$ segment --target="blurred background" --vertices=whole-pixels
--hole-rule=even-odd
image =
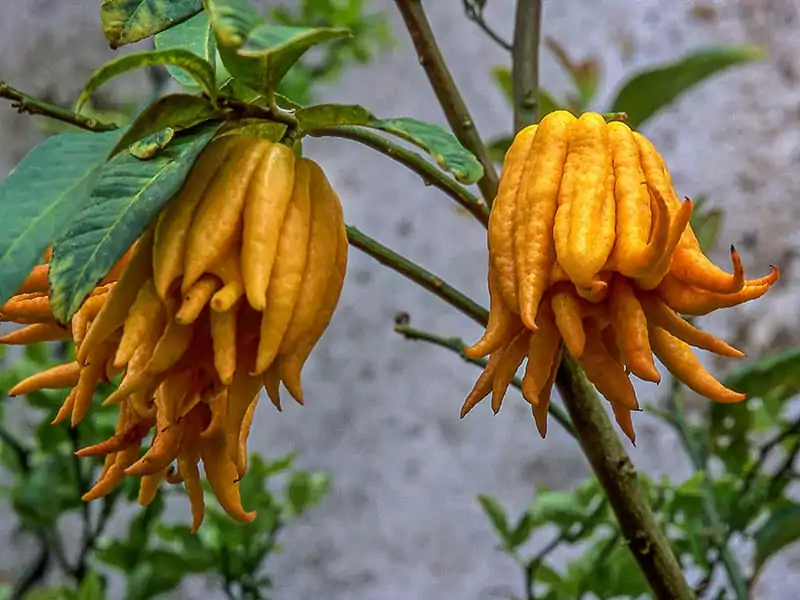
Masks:
[[[269,461],[296,452],[295,467],[330,476],[329,492],[281,533],[281,550],[266,563],[274,588],[266,597],[281,599],[380,600],[421,599],[462,600],[520,596],[522,581],[518,566],[504,553],[477,497],[490,494],[513,516],[522,513],[539,486],[568,491],[589,475],[588,465],[575,442],[552,421],[547,439],[541,441],[517,392],[510,392],[505,408],[495,417],[483,404],[461,422],[457,411],[479,372],[448,351],[402,338],[392,330],[396,313],[407,312],[414,326],[473,342],[482,332],[475,324],[407,281],[353,249],[343,296],[332,324],[305,369],[306,407],[286,403],[281,415],[265,402],[257,412],[250,447]],[[768,52],[766,58],[736,66],[692,89],[641,127],[666,158],[679,195],[708,198],[705,207],[725,211],[712,259],[727,268],[727,247],[735,243],[751,277],[764,275],[771,263],[782,268],[782,281],[760,301],[700,319],[700,325],[756,357],[798,345],[798,274],[800,158],[800,5],[795,0],[681,1],[578,0],[570,3],[543,1],[543,34],[559,43],[575,61],[592,60],[601,77],[589,109],[603,110],[625,79],[638,69],[675,60],[703,46],[753,43]],[[487,303],[485,231],[444,196],[392,161],[352,142],[309,138],[303,150],[321,163],[342,200],[347,221],[425,266],[474,298]],[[336,55],[343,64],[296,72],[286,91],[300,100],[364,104],[380,117],[409,116],[446,125],[393,3],[386,0],[351,1],[347,18],[363,27],[363,46]],[[31,94],[69,107],[90,74],[112,56],[100,29],[97,0],[0,2],[0,79]],[[435,33],[482,135],[488,140],[507,135],[511,127],[510,103],[491,73],[510,64],[510,55],[467,17],[463,0],[439,0],[425,3]],[[646,411],[635,416],[639,447],[626,445],[639,469],[651,477],[683,481],[693,472],[673,430]],[[43,538],[22,527],[13,501],[0,499],[0,581],[13,582],[36,563]],[[0,100],[0,178],[50,131],[48,124],[16,112]],[[131,114],[150,101],[158,78],[141,70],[96,93],[93,109]],[[795,599],[800,588],[800,547],[788,548],[763,568],[753,598]],[[19,398],[4,400],[3,426],[25,442],[43,419]],[[541,82],[551,94],[563,99],[574,86],[553,53],[544,49],[541,61]],[[512,39],[513,2],[489,0],[482,17],[504,40]],[[57,521],[66,557],[80,553],[83,522],[78,508]],[[188,576],[168,598],[226,598],[198,576]],[[111,515],[105,536],[127,536],[129,519],[143,510],[129,503]],[[188,505],[183,497],[168,498],[164,520],[188,523]],[[642,404],[660,407],[669,385],[637,387]],[[131,597],[118,570],[110,577],[109,598]],[[581,552],[579,548],[556,549],[548,558],[557,567]],[[553,536],[545,526],[525,545],[535,553]],[[708,365],[721,375],[734,365],[726,361]],[[745,542],[734,545],[745,561],[752,548]],[[0,469],[0,483],[12,485],[15,478]],[[302,20],[302,10],[285,1],[290,14]],[[44,580],[53,583],[61,577],[53,566]],[[690,413],[707,402],[689,397]],[[150,48],[144,42],[119,52]],[[36,493],[50,492],[46,478]]]

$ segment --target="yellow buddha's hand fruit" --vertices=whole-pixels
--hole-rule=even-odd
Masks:
[[[198,463],[203,461],[205,476],[219,504],[234,520],[251,522],[256,514],[244,509],[238,483],[247,473],[247,440],[257,421],[254,411],[263,386],[279,410],[280,383],[302,404],[301,370],[330,323],[344,284],[348,244],[341,203],[320,166],[307,158],[297,158],[293,148],[282,143],[230,133],[212,142],[197,160],[180,190],[169,200],[159,216],[109,272],[71,320],[63,327],[55,322],[48,297],[48,263],[37,266],[14,297],[0,308],[0,319],[29,326],[0,338],[0,343],[23,344],[72,338],[78,347],[75,362],[50,368],[19,383],[11,392],[23,394],[45,389],[72,388],[53,423],[70,418],[73,425],[91,413],[95,387],[121,373],[121,383],[102,405],[120,410],[117,431],[110,439],[77,451],[78,456],[106,456],[105,466],[94,486],[83,496],[87,501],[107,495],[126,477],[140,477],[139,501],[143,506],[153,501],[162,482],[185,485],[191,508],[193,532],[199,528],[205,514],[203,488]],[[140,459],[140,445],[149,438],[149,447]]]
[[[656,383],[661,379],[653,355],[675,376],[696,392],[718,402],[739,402],[745,396],[721,385],[695,359],[691,346],[736,359],[744,353],[685,321],[679,314],[700,315],[760,298],[779,279],[779,271],[747,281],[739,254],[731,247],[732,273],[726,273],[705,256],[689,223],[694,206],[688,198],[680,202],[664,160],[649,140],[620,121],[607,123],[601,114],[587,113],[577,118],[564,111],[556,111],[518,133],[505,156],[498,192],[490,215],[488,236],[490,312],[483,337],[463,352],[470,358],[490,356],[485,368],[462,407],[462,417],[491,393],[493,411],[498,411],[514,372],[527,359],[521,392],[531,406],[536,427],[544,436],[551,389],[564,351],[576,359],[601,394],[611,403],[615,419],[624,433],[634,441],[632,414],[639,406],[630,376]]]
[[[580,117],[572,127],[569,139],[568,151],[558,198],[558,206],[553,233],[558,261],[577,288],[591,289],[595,278],[607,261],[615,242],[615,226],[614,175],[609,143],[608,129],[602,116],[594,113],[586,113]]]

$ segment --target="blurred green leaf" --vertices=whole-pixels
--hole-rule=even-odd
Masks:
[[[479,495],[478,500],[480,504],[490,521],[493,527],[503,541],[507,543],[510,535],[507,518],[504,510],[494,498],[484,495]]]
[[[196,572],[195,567],[179,554],[158,548],[150,549],[127,575],[125,600],[151,600],[156,597],[176,589],[186,576]]]
[[[749,447],[747,435],[753,423],[753,414],[750,404],[747,400],[739,403],[731,404],[714,403],[711,407],[708,442],[710,452],[721,459],[729,471],[738,474],[742,473],[749,457]]]
[[[503,163],[505,155],[513,142],[513,136],[500,136],[489,141],[488,147],[489,155],[492,161],[498,163]]]
[[[775,509],[765,523],[755,532],[754,537],[756,547],[755,551],[754,568],[757,573],[769,558],[787,546],[800,540],[800,504],[787,500],[784,504]]]
[[[707,199],[703,196],[698,196],[693,199],[694,208],[692,214],[690,225],[694,231],[700,245],[701,250],[706,254],[715,248],[723,219],[723,213],[721,209],[717,209],[703,210]]]
[[[271,95],[291,67],[310,49],[319,44],[351,35],[350,31],[344,28],[304,27],[268,24],[247,0],[208,0],[206,6],[209,13],[220,55],[227,70],[244,84],[258,92]]]
[[[562,529],[567,529],[574,525],[588,523],[592,514],[592,507],[583,502],[574,494],[569,492],[550,490],[542,490],[537,493],[536,497],[527,510],[531,515],[538,527],[545,524],[552,524]]]
[[[648,595],[651,590],[628,547],[614,542],[615,538],[606,537],[595,541],[579,560],[570,563],[567,570],[567,577],[579,579],[582,593],[593,593],[601,600],[624,597],[636,598]]]
[[[141,40],[175,25],[201,11],[203,7],[203,0],[101,0],[100,15],[104,33],[110,44],[112,49]]]
[[[76,600],[104,600],[105,596],[104,588],[105,588],[103,581],[99,573],[95,571],[89,571],[82,581],[76,595]]]
[[[317,504],[322,497],[327,493],[330,483],[329,477],[325,474],[321,473],[310,473],[303,471],[297,471],[291,477],[287,486],[287,498],[292,509],[295,515],[301,515],[309,508]]]
[[[580,61],[575,61],[571,58],[563,45],[548,35],[545,39],[545,44],[554,56],[562,68],[569,74],[578,93],[575,103],[578,112],[584,112],[588,109],[598,90],[601,74],[600,63],[595,59],[587,59]]]
[[[746,394],[750,399],[772,397],[784,400],[800,391],[800,346],[786,351],[769,355],[747,363],[730,373],[724,380],[725,385]],[[735,405],[740,406],[745,403]]]
[[[513,106],[513,92],[511,70],[506,67],[499,66],[493,68],[491,72],[493,78],[495,82],[502,91],[509,102]],[[552,112],[563,109],[561,105],[546,89],[539,87],[539,114],[541,118]]]
[[[530,537],[533,532],[536,528],[536,523],[534,517],[528,512],[525,511],[509,534],[507,540],[508,549],[513,550],[525,543]]]
[[[648,119],[660,110],[672,103],[682,94],[698,84],[727,68],[743,63],[763,58],[765,54],[760,48],[749,46],[711,47],[697,51],[675,62],[659,67],[643,70],[629,78],[622,86],[612,104],[611,110],[615,112],[625,112],[627,116],[627,124],[632,128],[638,128]]]

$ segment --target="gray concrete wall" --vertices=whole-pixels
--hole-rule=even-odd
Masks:
[[[475,499],[478,493],[490,492],[514,512],[524,509],[536,484],[566,489],[587,475],[587,465],[574,443],[554,425],[546,441],[539,440],[521,400],[512,392],[498,417],[482,406],[462,422],[457,410],[478,372],[444,350],[404,341],[392,332],[393,315],[408,310],[417,326],[474,340],[480,328],[416,287],[353,250],[343,297],[332,325],[306,368],[307,407],[288,406],[280,416],[266,405],[259,409],[251,444],[268,457],[297,449],[302,466],[331,471],[334,487],[324,505],[286,534],[285,553],[273,562],[279,599],[324,598],[333,600],[488,599],[496,589],[519,590],[520,576],[510,560],[495,551],[496,541]],[[796,34],[800,4],[796,0],[684,1],[581,0],[544,3],[544,31],[565,44],[576,57],[599,55],[605,70],[604,100],[629,70],[678,56],[701,45],[748,42],[763,45],[770,53],[768,60],[726,74],[692,92],[649,124],[645,131],[667,157],[680,195],[708,194],[712,203],[727,210],[720,246],[736,243],[751,274],[763,273],[770,262],[782,266],[783,282],[760,302],[706,318],[702,324],[742,345],[750,354],[797,340],[798,310],[794,250],[800,241],[796,195],[800,186],[800,37]],[[321,162],[343,200],[348,221],[428,267],[474,297],[486,301],[484,232],[437,191],[420,186],[416,177],[385,158],[345,141],[309,140],[306,151]],[[90,72],[111,56],[97,27],[96,1],[0,0],[0,76],[14,86],[63,102],[71,101]],[[481,132],[487,137],[508,131],[511,117],[505,100],[488,80],[489,70],[509,58],[463,17],[459,0],[427,1],[431,21]],[[385,6],[401,46],[326,90],[325,100],[363,103],[380,116],[406,115],[444,123],[391,2],[374,0],[372,6]],[[672,434],[646,413],[636,419],[640,447],[630,452],[646,473],[684,477],[689,471]],[[32,120],[0,105],[0,175],[41,138]],[[797,597],[799,548],[772,562],[761,578],[757,598],[777,600]],[[507,38],[511,36],[512,1],[493,0],[486,15]],[[552,91],[564,91],[567,81],[549,56],[543,57],[542,80]],[[12,570],[24,558],[13,544],[0,544],[0,562]],[[656,403],[664,391],[641,385],[642,401]],[[207,597],[200,584],[187,584],[181,598]],[[114,93],[133,94],[142,81],[133,77]],[[0,506],[0,531],[8,532],[10,512]],[[172,515],[185,520],[187,506],[173,506]]]

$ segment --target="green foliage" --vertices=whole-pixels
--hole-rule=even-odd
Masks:
[[[257,92],[269,96],[275,92],[280,81],[301,56],[312,47],[322,43],[351,35],[350,31],[344,28],[287,26],[270,24],[245,0],[208,0],[207,6],[222,60],[228,71],[242,83]]]
[[[340,75],[348,64],[365,64],[371,60],[377,50],[392,45],[393,39],[385,15],[379,12],[367,13],[367,0],[299,0],[294,11],[285,6],[277,6],[270,11],[270,18],[280,25],[345,28],[352,32],[352,36],[331,41],[323,46],[314,59],[304,56],[290,69],[278,87],[278,91],[302,104],[310,104],[313,100],[313,86],[327,81],[331,81]]]
[[[675,101],[687,91],[724,70],[737,65],[762,58],[764,54],[761,49],[750,46],[733,46],[702,49],[671,63],[632,74],[615,94],[615,98],[607,109],[597,109],[592,107],[600,82],[601,68],[596,58],[577,61],[571,58],[564,47],[553,38],[547,38],[546,45],[564,71],[570,77],[574,91],[568,92],[564,100],[560,101],[540,86],[539,109],[540,118],[556,110],[565,109],[577,115],[592,110],[602,113],[626,113],[625,121],[632,129],[638,129],[651,117]],[[510,69],[506,67],[497,67],[492,70],[492,78],[509,102],[514,103]],[[503,135],[489,141],[490,157],[497,162],[502,162],[504,156],[513,141],[513,135]]]
[[[183,21],[202,10],[204,0],[101,0],[100,14],[103,30],[112,48],[139,41]]]
[[[440,168],[451,173],[462,183],[476,183],[483,175],[483,168],[477,158],[463,147],[451,132],[440,126],[405,117],[382,119],[375,118],[366,108],[356,105],[324,104],[297,109],[295,113],[298,128],[301,132],[310,133],[326,127],[346,125],[362,126],[377,129],[396,136],[419,147],[432,156]]]
[[[116,416],[111,408],[93,411],[73,430],[67,424],[49,425],[66,396],[66,391],[46,390],[27,395],[24,401],[42,417],[33,434],[16,437],[0,423],[0,464],[8,475],[8,484],[0,488],[0,493],[9,500],[19,520],[19,527],[37,536],[50,556],[65,556],[58,528],[67,515],[80,516],[88,533],[79,552],[66,557],[60,567],[70,581],[68,585],[33,590],[24,598],[43,600],[103,600],[106,596],[103,572],[116,569],[125,581],[125,600],[149,600],[174,591],[187,575],[202,575],[237,599],[266,599],[272,580],[263,572],[267,560],[279,550],[278,541],[285,528],[321,502],[330,487],[328,474],[294,469],[292,454],[269,462],[251,452],[247,476],[240,483],[243,505],[257,509],[257,518],[246,526],[235,522],[219,509],[213,496],[208,494],[206,520],[198,534],[192,534],[187,524],[164,522],[165,499],[169,495],[184,495],[182,486],[165,486],[147,507],[137,509],[124,534],[112,538],[104,534],[110,518],[137,500],[138,481],[131,477],[120,488],[100,501],[99,516],[92,517],[81,497],[98,474],[104,458],[76,458],[73,451],[114,435]],[[19,381],[58,362],[74,359],[63,344],[57,347],[41,344],[26,347],[23,356],[10,367],[0,371],[0,397],[5,398],[9,389]],[[95,395],[94,406],[98,406],[114,389],[111,385],[101,385]],[[188,500],[182,496],[179,501],[188,508]]]
[[[50,137],[30,152],[0,185],[0,209],[3,215],[3,235],[0,239],[0,303],[5,303],[13,294],[34,266],[39,262],[44,251],[75,210],[82,206],[98,179],[105,157],[119,136],[116,131],[104,134],[74,133]]]
[[[141,160],[129,153],[119,153],[103,166],[89,202],[80,208],[63,235],[55,239],[53,257],[50,268],[51,304],[55,317],[63,322],[67,322],[95,286],[143,232],[173,194],[177,192],[196,158],[216,133],[219,125],[213,124],[176,137],[168,147],[148,160]]]
[[[800,504],[787,500],[772,512],[766,522],[755,532],[754,537],[756,548],[756,554],[754,564],[755,570],[759,571],[769,558],[787,546],[800,540]]]
[[[693,87],[723,70],[739,64],[763,58],[764,54],[761,49],[748,46],[731,46],[733,47],[709,48],[694,52],[674,63],[636,73],[620,88],[611,104],[611,112],[626,112],[629,125],[634,128],[638,128],[648,119],[660,110],[674,102],[679,96]]]
[[[157,50],[125,55],[110,61],[94,72],[85,85],[76,104],[76,110],[79,111],[96,89],[117,76],[132,70],[150,66],[169,65],[180,69],[192,77],[203,92],[213,100],[217,94],[215,73],[212,64],[201,58],[196,54],[183,48],[171,48],[163,50]]]
[[[208,120],[222,117],[221,113],[215,109],[209,100],[203,97],[185,94],[172,94],[158,99],[145,109],[126,130],[110,154],[110,158],[142,139],[168,128],[175,132],[191,128]]]
[[[449,131],[440,126],[423,122],[411,118],[399,117],[401,118],[384,119],[370,124],[371,126],[400,137],[416,145],[432,155],[439,167],[452,173],[461,183],[475,183],[483,177],[483,168],[477,158],[464,148]]]
[[[154,44],[157,50],[165,50],[177,48],[193,53],[214,67],[217,85],[222,88],[231,78],[221,61],[218,54],[209,15],[204,11],[199,14],[176,26],[161,32],[154,37]],[[166,65],[169,74],[181,85],[192,90],[199,90],[196,80],[181,69],[171,65]]]

